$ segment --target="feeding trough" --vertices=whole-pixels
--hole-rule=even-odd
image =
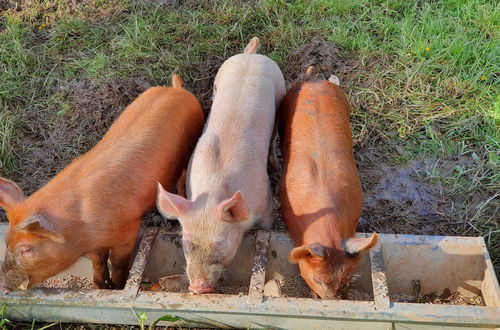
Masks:
[[[289,277],[298,278],[297,266],[288,263],[287,256],[293,244],[286,233],[256,230],[247,234],[238,253],[228,271],[225,285],[237,287],[237,292],[194,295],[184,292],[151,291],[143,287],[144,282],[154,282],[165,276],[183,273],[184,261],[180,238],[166,228],[147,228],[144,232],[125,290],[109,290],[42,288],[0,296],[0,303],[7,305],[4,317],[14,320],[28,320],[120,324],[138,324],[132,309],[138,314],[145,312],[151,321],[165,315],[181,318],[177,325],[231,328],[334,329],[389,329],[496,328],[500,326],[500,289],[488,254],[482,238],[380,234],[379,244],[363,258],[358,269],[359,277],[352,289],[367,293],[365,300],[323,300],[306,297],[270,294],[265,284]],[[468,298],[479,299],[484,306],[416,303],[433,292],[443,293],[446,289],[461,296],[466,303]],[[90,262],[83,260],[57,277],[62,278],[71,275],[90,278],[91,270]],[[5,233],[7,226],[1,225],[0,232]]]

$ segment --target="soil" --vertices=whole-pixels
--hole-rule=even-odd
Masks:
[[[344,68],[346,61],[340,56],[341,52],[336,45],[323,39],[315,36],[311,41],[297,48],[290,53],[285,60],[282,69],[286,81],[290,86],[304,79],[305,73],[309,66],[315,66],[316,76],[319,79],[328,79],[332,74],[336,74]]]
[[[478,205],[488,198],[480,193],[475,196],[452,196],[440,182],[432,182],[426,179],[427,173],[438,167],[444,177],[451,176],[454,167],[459,166],[466,168],[474,166],[472,158],[467,156],[463,156],[448,160],[431,158],[413,160],[403,164],[396,164],[388,158],[386,148],[381,146],[361,148],[355,152],[363,189],[363,211],[358,224],[358,231],[365,232],[373,232],[430,235],[477,235],[477,232],[468,225],[467,221],[456,221],[459,217],[471,218],[464,215],[466,211],[466,204],[471,211],[473,206]]]

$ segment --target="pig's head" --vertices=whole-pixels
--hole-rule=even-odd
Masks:
[[[320,297],[324,299],[334,299],[340,297],[348,287],[352,279],[361,258],[361,253],[368,250],[376,244],[378,240],[378,236],[375,232],[371,237],[365,238],[351,238],[343,239],[339,249],[325,247],[324,245],[318,243],[314,243],[297,247],[292,250],[289,256],[289,261],[299,265],[301,275],[313,291]]]
[[[218,202],[209,198],[192,201],[166,191],[158,184],[158,192],[157,207],[166,218],[178,218],[182,227],[182,242],[187,265],[186,272],[189,279],[189,290],[194,293],[209,293],[214,291],[214,287],[221,278],[222,273],[234,257],[240,245],[244,232],[240,222],[247,220],[250,216],[250,212],[241,192],[236,192],[231,198]]]
[[[0,207],[6,211],[10,226],[6,238],[6,254],[0,273],[0,289],[5,292],[20,289],[25,290],[30,288],[68,267],[68,259],[61,256],[64,252],[64,238],[57,231],[53,224],[41,214],[25,215],[23,204],[25,197],[20,188],[14,183],[0,177]]]

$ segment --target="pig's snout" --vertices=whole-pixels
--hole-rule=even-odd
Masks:
[[[195,294],[213,293],[214,289],[209,285],[207,279],[203,278],[197,278],[190,283],[189,288],[190,291]]]

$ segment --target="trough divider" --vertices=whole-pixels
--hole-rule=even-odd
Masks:
[[[264,293],[265,277],[267,269],[268,261],[269,243],[271,232],[266,230],[257,230],[256,241],[254,257],[252,269],[252,274],[250,280],[248,299],[249,302],[262,302],[264,297]]]
[[[380,241],[369,251],[370,262],[371,264],[371,270],[373,290],[375,306],[377,308],[390,308],[391,304],[388,291],[388,287],[384,262]]]
[[[495,271],[488,251],[483,237],[481,237],[480,242],[483,250],[483,254],[485,262],[484,277],[482,284],[481,290],[484,302],[486,306],[500,307],[500,287],[497,279],[495,275]]]
[[[134,300],[138,293],[142,279],[144,273],[154,240],[159,230],[159,227],[147,227],[145,230],[138,249],[131,269],[129,273],[129,276],[123,291],[123,297],[129,299]]]

